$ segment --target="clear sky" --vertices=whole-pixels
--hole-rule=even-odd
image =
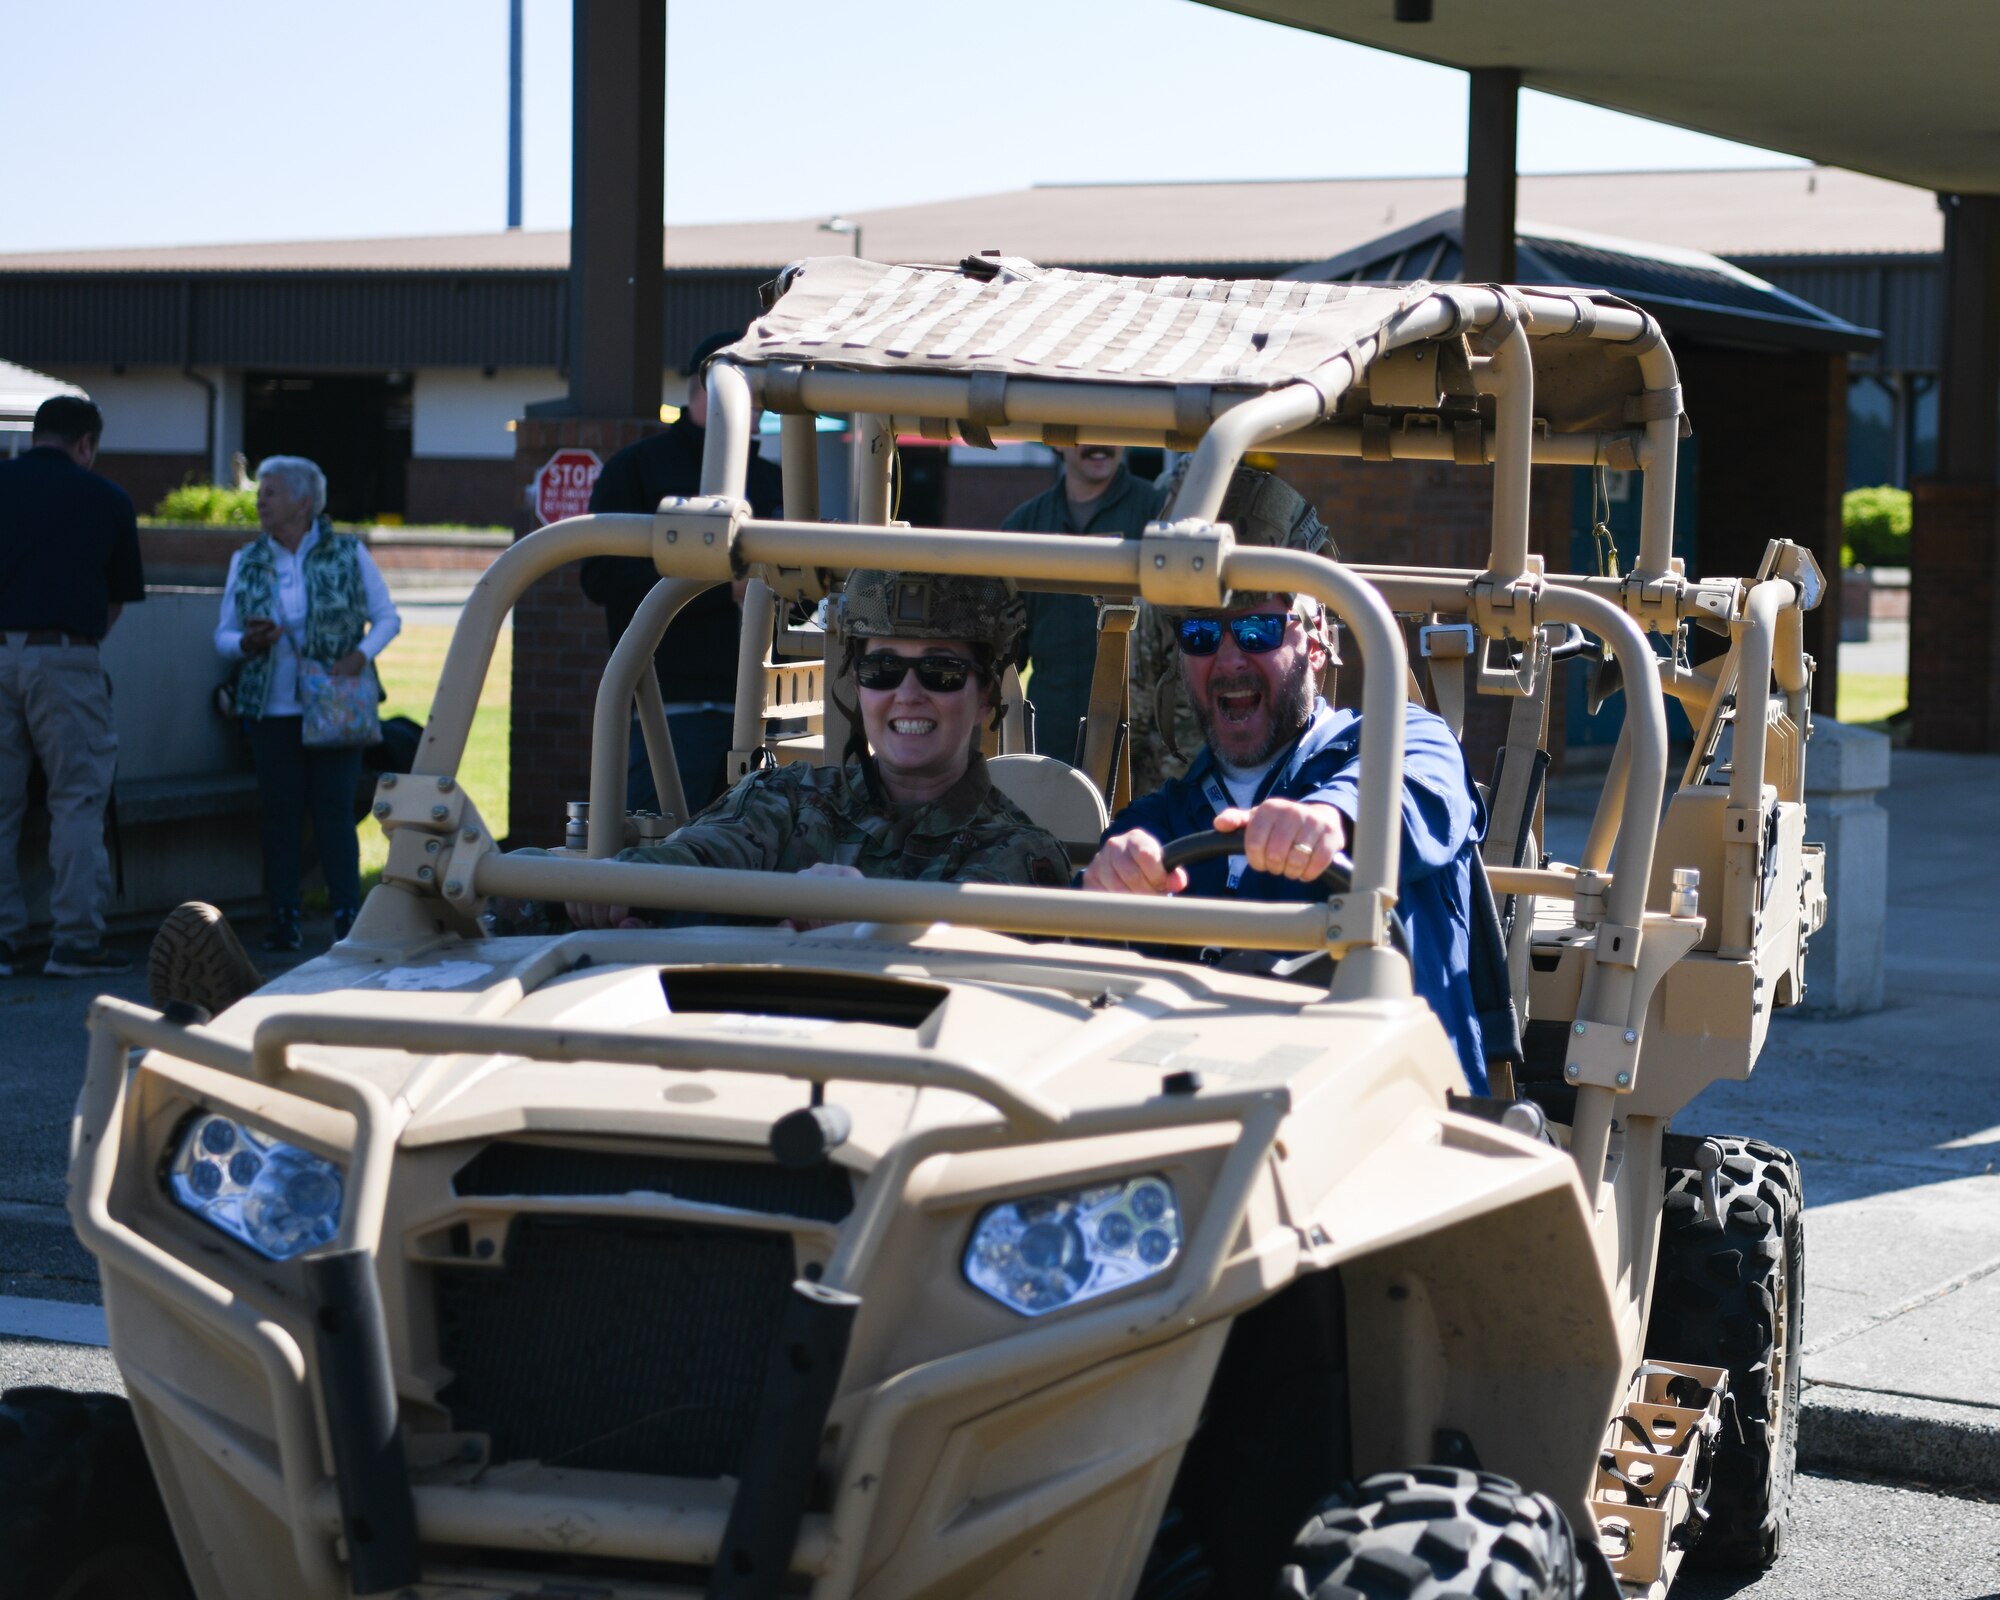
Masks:
[[[675,223],[828,215],[1052,182],[1438,174],[1464,170],[1465,82],[1463,74],[1172,0],[670,0],[668,37],[666,218]],[[78,8],[0,0],[0,95],[10,147],[0,201],[0,251],[486,231],[505,226],[507,0],[92,0]],[[1789,158],[1528,92],[1521,103],[1520,169],[1535,172],[1777,165]],[[531,229],[568,225],[571,0],[527,0],[524,219]]]

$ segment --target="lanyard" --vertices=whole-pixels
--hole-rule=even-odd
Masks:
[[[1203,781],[1203,793],[1215,813],[1232,808],[1235,803],[1223,789],[1214,774],[1210,772]],[[1247,857],[1238,852],[1228,857],[1227,887],[1232,891],[1236,890],[1247,868]]]

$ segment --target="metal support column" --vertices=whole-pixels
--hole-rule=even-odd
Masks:
[[[1924,646],[1912,650],[1910,688],[1914,742],[1932,748],[2000,750],[2000,194],[1939,196],[1945,215],[1945,300],[1936,477],[1915,484],[1910,634]]]
[[[1937,476],[1944,481],[1994,483],[2000,468],[2000,195],[1946,195],[1939,198],[1946,217],[1945,260],[1946,326],[1942,346]]]
[[[1516,276],[1516,171],[1518,104],[1521,76],[1517,68],[1475,68],[1469,72],[1469,103],[1466,189],[1462,228],[1463,279],[1468,282],[1512,283]]]
[[[663,357],[663,276],[665,12],[664,0],[574,0],[573,141],[571,255],[569,275],[568,358],[569,398],[575,414],[590,417],[654,416],[660,404]]]

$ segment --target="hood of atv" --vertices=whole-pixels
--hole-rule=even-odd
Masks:
[[[913,1128],[995,1114],[974,1096],[924,1083],[923,1062],[963,1064],[1071,1109],[1133,1103],[1157,1097],[1176,1074],[1218,1087],[1287,1084],[1298,1090],[1338,1072],[1370,1071],[1376,1061],[1433,1105],[1458,1084],[1450,1048],[1431,1048],[1435,1021],[1419,1000],[1328,1003],[1323,990],[1109,950],[1028,942],[968,929],[885,930],[847,926],[802,935],[774,929],[705,928],[436,943],[416,952],[343,946],[286,974],[216,1019],[215,1031],[248,1041],[261,1020],[285,1012],[529,1024],[696,1041],[769,1042],[775,1055],[802,1044],[832,1044],[915,1061],[911,1083],[832,1081],[826,1095],[854,1121],[840,1161],[864,1168]],[[302,1044],[294,1058],[369,1081],[410,1110],[401,1143],[410,1147],[536,1131],[765,1145],[775,1120],[809,1101],[804,1079],[737,1071],[540,1060],[475,1052],[423,1054]]]

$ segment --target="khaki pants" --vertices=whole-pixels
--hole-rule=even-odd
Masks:
[[[39,757],[47,778],[50,819],[51,911],[56,944],[89,948],[101,943],[111,883],[103,822],[114,773],[117,745],[109,688],[96,647],[26,645],[22,633],[0,635],[0,940],[19,945],[28,926],[17,857],[32,757]]]

